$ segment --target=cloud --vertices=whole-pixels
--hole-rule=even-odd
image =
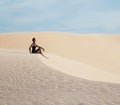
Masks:
[[[72,1],[68,0],[42,0],[44,1],[38,0],[14,0],[16,1],[8,0],[0,1],[0,15],[1,13],[0,20],[0,28],[0,32],[8,32],[27,31],[63,31],[67,32],[86,33],[97,33],[95,32],[102,33],[120,33],[120,20],[119,22],[120,16],[120,2],[117,0],[116,1],[110,0],[76,0]]]

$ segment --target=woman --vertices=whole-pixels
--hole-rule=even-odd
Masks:
[[[44,53],[45,49],[39,46],[35,43],[36,41],[36,39],[34,38],[32,39],[33,43],[32,43],[29,48],[29,52],[35,54],[40,54],[45,57],[47,57],[42,53],[42,49]],[[32,47],[32,52],[31,50]]]

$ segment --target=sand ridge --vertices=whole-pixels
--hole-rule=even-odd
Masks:
[[[75,61],[76,63],[72,64],[71,67],[75,65],[78,65],[76,66],[76,70],[78,70],[80,64],[85,65],[84,71],[87,69],[88,75],[91,74],[92,71],[89,71],[88,68],[90,69],[90,67],[91,67],[101,72],[104,71],[104,73],[103,77],[107,77],[106,74],[107,73],[110,75],[115,75],[113,76],[109,76],[109,79],[110,77],[112,81],[116,80],[118,78],[117,82],[119,82],[120,68],[120,55],[119,57],[120,51],[120,35],[116,35],[96,34],[75,34],[59,32],[37,32],[25,33],[21,33],[17,32],[19,33],[1,33],[0,36],[0,48],[6,49],[11,50],[9,49],[20,50],[24,50],[28,52],[28,49],[31,43],[31,40],[34,36],[37,40],[37,44],[45,48],[46,49],[46,53],[50,53],[61,57],[64,58],[70,59],[70,60],[66,62],[73,61]],[[92,79],[92,81],[94,77],[96,80],[97,76],[95,74]],[[47,62],[44,63],[50,64],[50,62],[45,61]],[[53,60],[51,60],[51,62],[55,59],[53,55]],[[54,66],[56,66],[55,63],[54,61]],[[62,66],[63,64],[63,62],[61,62]],[[66,70],[63,67],[61,70],[63,69]],[[83,72],[79,73],[77,74],[79,74],[83,73]],[[72,69],[69,67],[68,65],[69,69]],[[84,74],[87,75],[85,72],[84,73]],[[60,64],[60,63],[59,63],[58,68]],[[68,69],[67,67],[66,71]],[[79,63],[77,64],[78,61]],[[71,74],[73,73],[68,73]]]
[[[56,32],[42,32],[38,33],[35,32],[31,33],[1,33],[0,36],[0,105],[120,105],[120,55],[119,57],[120,51],[120,35],[99,35],[95,34],[89,35],[91,34],[84,35]],[[29,54],[28,49],[31,43],[31,38],[36,37],[38,45],[43,46],[46,50],[45,54],[50,58],[46,59],[39,55],[33,54]]]
[[[50,58],[48,59],[46,59],[39,55],[38,56],[38,57],[43,63],[52,68],[67,74],[72,76],[86,79],[94,81],[100,81],[107,82],[116,83],[120,83],[120,74],[115,72],[103,70],[90,65],[86,64],[76,61],[63,57],[53,54],[48,54],[46,55]]]
[[[31,39],[34,37],[36,37],[38,45],[40,45],[46,49],[46,52],[51,53],[52,53],[75,60],[93,66],[97,68],[102,69],[109,71],[120,73],[120,55],[119,57],[120,51],[120,35],[108,34],[75,34],[59,32],[33,32],[29,33],[12,33],[0,34],[0,48],[13,49],[28,50],[29,47],[31,43]]]
[[[38,57],[38,55],[34,55],[20,51],[9,51],[4,50],[0,51],[0,58],[3,60],[0,60],[0,104],[3,105],[57,105],[108,105],[119,105],[120,103],[119,96],[120,98],[120,84],[114,84],[110,83],[98,82],[89,81],[84,79],[78,78],[68,75],[56,70],[49,67],[42,63]]]
[[[49,57],[49,59],[44,58],[44,57],[39,54],[35,55],[38,56],[39,60],[49,67],[54,69],[56,70],[72,76],[81,78],[93,81],[100,81],[107,82],[116,83],[120,83],[120,74],[115,72],[103,70],[92,66],[87,64],[85,64],[81,62],[75,61],[71,59],[70,59],[60,56],[54,54],[46,53],[44,54],[48,56],[46,57]],[[31,54],[27,51],[23,50],[14,50],[0,49],[1,54],[2,53],[15,54],[29,54],[27,55]]]

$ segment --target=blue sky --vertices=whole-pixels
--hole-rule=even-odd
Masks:
[[[120,0],[0,0],[0,32],[31,32],[52,31],[69,32],[76,33],[120,33]]]

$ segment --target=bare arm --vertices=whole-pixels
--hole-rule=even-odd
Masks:
[[[36,46],[38,47],[44,51],[46,50],[44,48],[37,45]]]
[[[29,52],[31,53],[31,51],[32,43],[29,48]]]

